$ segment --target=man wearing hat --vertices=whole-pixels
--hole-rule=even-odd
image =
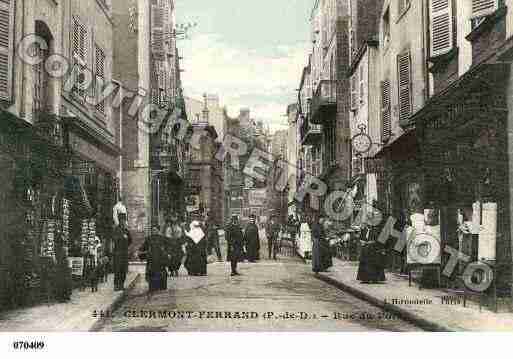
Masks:
[[[276,215],[271,215],[269,224],[266,229],[266,235],[268,242],[268,253],[269,259],[277,259],[276,255],[277,255],[279,235],[280,229],[280,225],[277,220]]]
[[[119,214],[119,224],[115,228],[113,232],[114,246],[114,258],[113,262],[114,272],[114,290],[119,291],[123,290],[124,284],[128,270],[128,249],[132,241],[127,226],[126,214]]]
[[[244,233],[244,242],[246,246],[247,252],[247,257],[248,261],[253,263],[259,259],[260,243],[259,233],[258,228],[256,224],[256,217],[253,213],[249,218],[249,223],[246,227]]]
[[[231,276],[237,276],[241,275],[237,272],[237,268],[238,262],[242,259],[243,253],[243,246],[244,236],[241,228],[239,224],[239,220],[237,216],[233,214],[231,223],[228,226],[226,230],[226,240],[228,245],[230,262],[231,262]]]

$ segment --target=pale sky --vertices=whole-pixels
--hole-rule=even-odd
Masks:
[[[190,39],[178,41],[179,52],[182,57],[181,67],[185,70],[182,74],[182,81],[186,96],[201,99],[204,92],[220,95],[221,104],[227,106],[230,116],[237,116],[241,107],[250,107],[253,118],[263,120],[274,130],[286,127],[286,109],[288,104],[295,103],[302,70],[306,63],[310,46],[309,35],[309,16],[314,0],[215,0],[176,0],[176,23],[198,22],[197,27],[190,31]]]

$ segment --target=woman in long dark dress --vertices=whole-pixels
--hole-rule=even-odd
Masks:
[[[322,272],[326,272],[329,268],[333,266],[331,250],[330,249],[329,241],[326,234],[327,229],[329,229],[330,223],[327,219],[321,217],[321,220],[314,220],[311,231],[313,244],[312,249],[312,270],[316,273]]]
[[[146,268],[146,279],[149,285],[149,290],[150,292],[167,289],[167,271],[166,266],[168,262],[168,256],[166,248],[166,238],[160,234],[157,225],[152,230],[152,235],[148,238],[147,238],[140,251],[140,259],[146,259],[147,263]]]
[[[384,271],[385,257],[385,251],[384,246],[377,241],[380,232],[378,227],[369,227],[365,224],[363,224],[360,235],[361,251],[357,279],[358,280],[365,284],[381,282],[386,280]]]
[[[167,247],[169,258],[168,268],[170,272],[171,276],[178,276],[179,270],[181,266],[183,257],[185,255],[182,247],[184,243],[183,238],[184,238],[184,234],[183,230],[178,221],[177,215],[172,215],[170,222],[166,225],[165,230],[165,234],[167,242]]]
[[[185,232],[187,244],[187,257],[185,262],[185,266],[189,275],[196,276],[207,276],[207,239],[199,221],[195,220],[190,223],[190,231]]]

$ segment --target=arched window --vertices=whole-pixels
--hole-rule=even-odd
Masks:
[[[52,88],[48,75],[45,69],[45,63],[51,52],[53,44],[53,37],[47,25],[41,21],[36,21],[35,26],[36,34],[44,40],[47,46],[42,46],[39,43],[35,45],[34,50],[38,57],[43,60],[38,64],[34,65],[34,82],[33,105],[33,111],[36,116],[42,112],[52,112],[51,103],[51,93],[50,89]]]

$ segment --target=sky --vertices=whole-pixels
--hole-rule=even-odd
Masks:
[[[176,20],[178,24],[196,22],[197,26],[189,32],[189,39],[178,41],[178,48],[181,56],[182,80],[185,96],[201,99],[203,93],[218,94],[222,105],[227,107],[229,115],[234,117],[238,115],[240,108],[250,108],[253,119],[263,120],[273,131],[286,128],[286,109],[288,104],[296,102],[302,68],[306,65],[310,45],[309,38],[309,16],[314,0],[180,0],[176,0]]]

